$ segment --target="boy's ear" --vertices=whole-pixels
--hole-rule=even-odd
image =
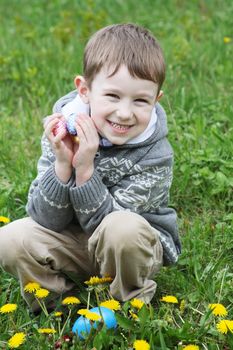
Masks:
[[[87,85],[86,81],[84,77],[80,75],[79,75],[75,77],[74,82],[75,85],[78,91],[78,93],[84,103],[88,103],[89,102],[88,95],[89,89]]]
[[[157,102],[161,99],[163,95],[163,92],[164,91],[160,90],[158,95],[156,99],[156,103]]]

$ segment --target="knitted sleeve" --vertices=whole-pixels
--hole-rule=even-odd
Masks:
[[[26,206],[26,210],[29,216],[30,216],[37,222],[43,226],[59,232],[65,228],[71,221],[73,217],[73,210],[70,202],[69,191],[74,182],[74,178],[72,177],[67,184],[62,183],[56,176],[54,169],[55,156],[47,139],[44,134],[41,141],[42,154],[38,162],[37,169],[38,171],[37,176],[30,186],[28,196],[28,201]]]

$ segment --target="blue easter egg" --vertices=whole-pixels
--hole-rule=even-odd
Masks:
[[[71,135],[77,135],[77,132],[74,125],[75,121],[76,115],[77,114],[73,113],[70,115],[69,116],[66,122],[66,126],[68,131]]]
[[[72,332],[77,334],[78,335],[80,339],[85,339],[86,337],[90,332],[92,327],[96,329],[98,326],[98,321],[91,323],[89,320],[82,316],[80,316],[75,322],[72,329]],[[117,323],[115,315],[113,311],[105,307],[100,306],[102,307],[96,307],[89,310],[101,316],[107,329],[115,328],[117,327]]]
[[[72,328],[72,332],[76,334],[77,334],[80,339],[85,339],[90,332],[91,328],[91,324],[89,320],[82,316],[80,316],[75,322]]]
[[[108,329],[115,328],[117,327],[117,323],[115,315],[113,311],[105,307],[101,306],[100,307],[96,307],[89,310],[92,311],[95,313],[99,314],[103,319],[105,324]]]

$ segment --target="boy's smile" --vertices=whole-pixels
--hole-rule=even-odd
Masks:
[[[79,82],[81,84],[76,84],[78,88],[80,96],[85,95],[85,102],[90,103],[91,116],[100,135],[105,138],[113,144],[121,145],[126,143],[140,134],[146,129],[150,120],[153,107],[156,101],[158,87],[154,82],[131,76],[126,66],[122,65],[119,69],[113,76],[108,76],[111,74],[111,70],[102,69],[93,80],[90,89],[87,85],[85,81]]]

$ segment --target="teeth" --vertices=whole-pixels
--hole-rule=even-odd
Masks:
[[[115,123],[111,123],[112,126],[117,129],[122,130],[126,130],[130,127],[129,126],[117,124]]]

